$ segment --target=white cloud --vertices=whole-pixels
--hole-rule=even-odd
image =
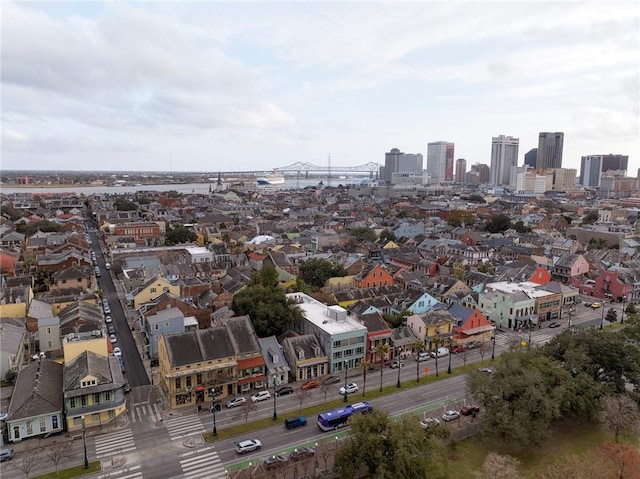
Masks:
[[[74,9],[74,4],[4,3],[2,20],[3,122],[10,132],[3,132],[3,167],[40,166],[43,157],[55,151],[59,168],[87,165],[86,152],[94,152],[100,166],[152,168],[168,149],[184,155],[183,169],[202,170],[202,158],[233,158],[234,169],[259,169],[306,161],[325,162],[329,153],[339,165],[381,161],[390,147],[425,153],[426,142],[443,139],[456,142],[456,153],[471,161],[489,162],[490,137],[502,133],[521,137],[521,155],[537,142],[537,131],[565,131],[565,157],[576,166],[580,155],[603,151],[629,154],[632,172],[640,160],[638,131],[639,9],[638,3],[528,2],[450,2],[320,2],[274,3],[225,2],[91,3]]]

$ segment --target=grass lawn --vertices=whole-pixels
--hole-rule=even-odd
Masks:
[[[520,462],[519,472],[524,479],[534,479],[541,468],[548,465],[561,460],[566,456],[583,453],[606,441],[613,441],[613,437],[603,432],[598,423],[586,423],[578,425],[567,424],[566,428],[558,427],[551,433],[548,443],[538,448],[516,453],[494,447],[480,436],[458,443],[455,450],[451,455],[450,470],[452,479],[474,479],[473,471],[479,471],[487,454],[492,451],[502,454],[507,454],[517,458]]]
[[[90,474],[101,471],[101,465],[100,461],[89,462],[89,468],[85,470],[83,464],[66,469],[60,470],[58,476],[55,472],[48,473],[40,476],[36,476],[36,477],[32,479],[68,479],[82,476],[88,474]]]

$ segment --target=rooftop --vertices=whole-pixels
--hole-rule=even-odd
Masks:
[[[364,331],[366,335],[366,327],[353,318],[348,315],[347,310],[339,306],[328,306],[303,293],[292,293],[287,295],[287,298],[295,300],[297,304],[303,312],[307,320],[331,335],[359,331]]]

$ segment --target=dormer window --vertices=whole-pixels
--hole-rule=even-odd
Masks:
[[[85,381],[81,381],[81,388],[83,388],[97,385],[97,381],[96,379],[92,379],[92,380]]]

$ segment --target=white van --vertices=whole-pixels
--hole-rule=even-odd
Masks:
[[[420,362],[428,360],[430,357],[429,353],[425,352],[421,352],[416,358],[417,361]]]
[[[437,349],[437,351],[432,352],[431,355],[433,358],[438,357],[438,358],[445,357],[449,355],[449,351],[448,349],[444,347],[441,347]]]

